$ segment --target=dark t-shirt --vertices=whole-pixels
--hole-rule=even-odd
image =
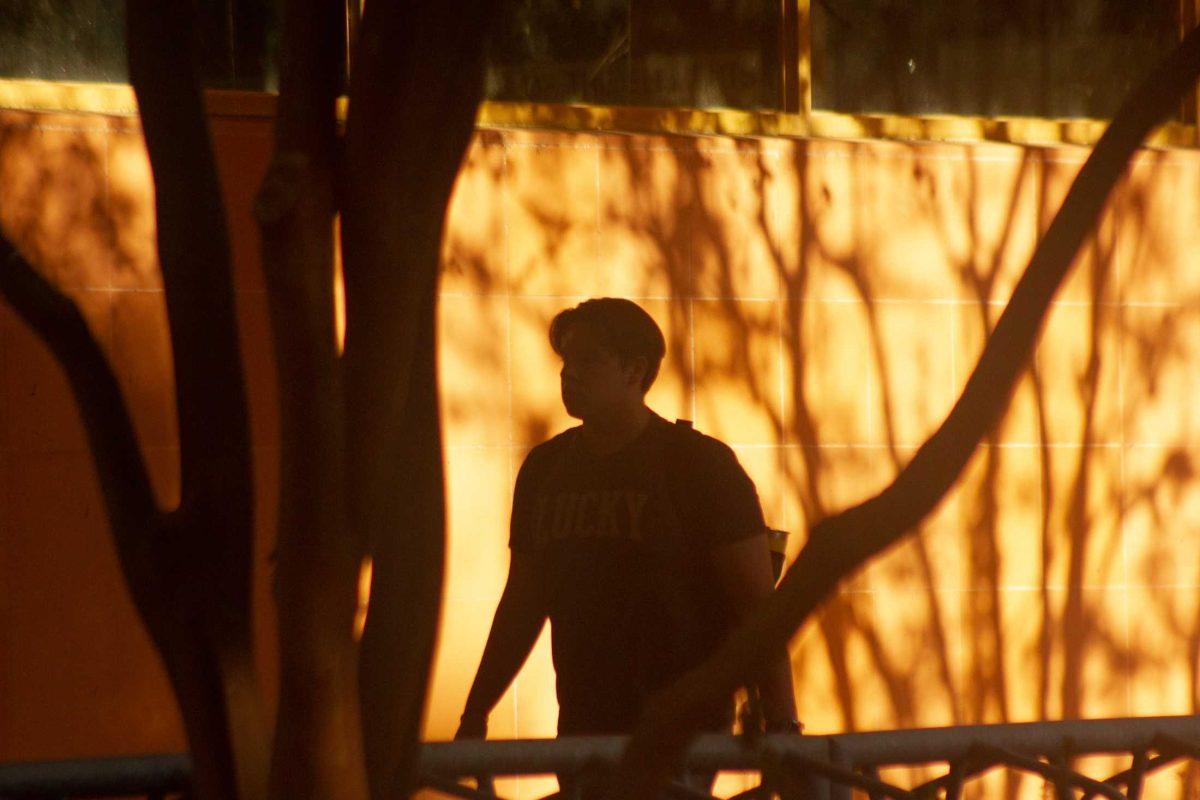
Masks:
[[[728,630],[727,614],[711,571],[711,548],[762,533],[766,528],[755,488],[728,445],[655,415],[640,435],[617,453],[597,457],[580,442],[581,428],[572,428],[532,450],[521,469],[515,488],[510,544],[513,550],[533,554],[540,560],[544,604],[550,621],[562,734],[626,733],[631,729],[646,698],[704,660]],[[713,727],[728,723],[727,713],[714,716]]]

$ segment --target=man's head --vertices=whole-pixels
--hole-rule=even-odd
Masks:
[[[560,313],[551,322],[549,334],[551,346],[562,359],[561,388],[564,405],[571,416],[581,419],[604,414],[628,405],[640,405],[658,373],[665,350],[665,340],[656,323],[642,308],[628,300],[616,298],[590,299]]]

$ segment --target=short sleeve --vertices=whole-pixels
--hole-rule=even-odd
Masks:
[[[514,489],[513,502],[510,524],[509,547],[515,551],[526,551],[533,548],[533,515],[535,499],[535,450],[527,456],[519,470]]]
[[[767,528],[755,485],[743,468],[731,448],[716,439],[701,435],[694,440],[692,457],[687,459],[688,485],[684,487],[686,508],[684,515],[695,535],[704,546],[712,547],[761,534]]]

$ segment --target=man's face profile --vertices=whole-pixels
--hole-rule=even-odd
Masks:
[[[562,367],[560,372],[561,394],[565,409],[570,416],[583,420],[629,401],[631,390],[640,395],[636,388],[640,379],[636,369],[622,362],[620,358],[600,342],[593,332],[584,325],[575,325],[563,335],[561,346]]]

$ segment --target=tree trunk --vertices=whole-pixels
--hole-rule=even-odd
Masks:
[[[351,525],[364,539],[373,563],[373,583],[360,664],[364,735],[371,795],[376,800],[407,794],[411,781],[439,616],[444,550],[444,506],[435,363],[436,291],[444,213],[473,125],[482,87],[481,58],[490,1],[449,0],[439,3],[367,4],[352,64],[346,139],[346,175],[342,227],[347,314],[345,369],[347,408],[347,483]]]

